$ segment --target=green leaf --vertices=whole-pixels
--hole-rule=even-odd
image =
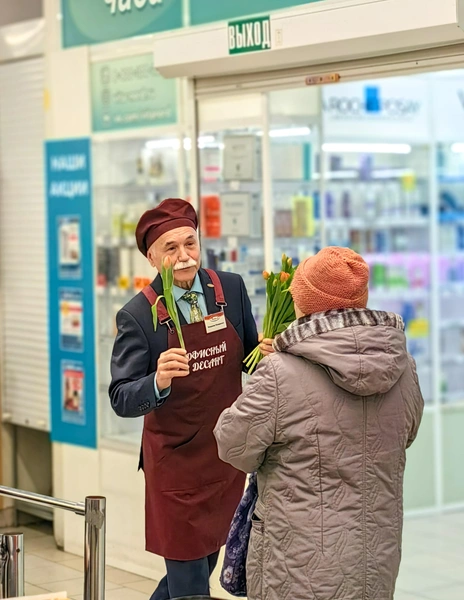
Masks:
[[[285,254],[282,255],[281,270],[282,272],[286,272],[287,264],[287,258]]]
[[[179,338],[179,342],[182,348],[185,349],[185,344],[176,304],[172,289],[174,284],[173,267],[165,268],[163,263],[161,276],[163,283],[163,288],[164,296],[168,313],[174,325]]]
[[[164,296],[158,296],[158,297],[156,301],[152,306],[152,311],[154,328],[155,332],[157,331],[158,323],[158,311],[157,306],[160,301],[163,297]]]

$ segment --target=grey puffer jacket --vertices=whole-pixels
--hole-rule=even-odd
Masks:
[[[365,310],[351,309],[313,315],[295,322],[275,343],[276,353],[262,361],[241,397],[220,416],[215,432],[221,459],[246,472],[258,471],[259,498],[254,515],[247,568],[249,600],[392,600],[400,563],[403,514],[403,479],[407,448],[416,436],[423,410],[423,403],[413,359],[407,353],[403,321],[397,314]]]

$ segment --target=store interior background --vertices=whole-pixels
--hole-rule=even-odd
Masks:
[[[306,86],[303,78],[299,87],[231,94],[205,94],[194,103],[191,86],[184,80],[165,80],[162,92],[176,103],[172,124],[107,132],[96,129],[91,100],[102,63],[125,55],[150,55],[150,39],[60,52],[51,30],[28,35],[43,52],[27,51],[17,60],[0,61],[0,256],[2,304],[2,483],[75,500],[91,493],[108,496],[108,564],[154,578],[161,570],[159,562],[143,552],[143,478],[136,471],[142,421],[117,419],[108,401],[109,366],[117,310],[152,277],[151,269],[135,247],[134,230],[140,214],[168,196],[190,197],[198,189],[204,265],[241,274],[245,281],[258,325],[262,323],[265,301],[262,271],[278,265],[282,251],[298,262],[327,244],[348,245],[362,254],[371,265],[370,308],[395,311],[405,319],[410,353],[415,357],[426,406],[418,439],[409,451],[404,493],[407,524],[428,517],[438,549],[446,555],[448,529],[443,533],[438,525],[441,514],[454,515],[461,532],[464,507],[464,437],[464,129],[464,68],[396,77],[343,81],[322,87]],[[89,136],[92,144],[95,331],[97,366],[98,445],[94,450],[50,441],[47,311],[46,204],[44,192],[44,139]],[[18,506],[26,519],[54,519],[57,545],[77,554],[82,554],[82,524],[71,516]],[[0,10],[0,40],[6,40],[20,21],[34,19],[36,30],[44,16],[40,2],[22,3],[11,13]],[[10,522],[14,513],[12,504],[4,501],[0,524]],[[28,244],[17,245],[18,218]],[[42,96],[54,81],[51,109]],[[432,570],[445,560],[440,553],[440,560],[429,562]],[[69,71],[72,64],[74,89],[69,88]],[[47,66],[43,54],[52,52]]]
[[[464,149],[458,141],[453,109],[462,110],[458,93],[455,107],[450,100],[453,88],[457,93],[464,78],[460,70],[434,74],[349,83],[321,88],[307,88],[205,100],[199,103],[199,151],[203,260],[208,266],[239,273],[245,280],[258,326],[262,323],[265,301],[262,270],[278,267],[283,251],[297,263],[327,244],[348,246],[363,254],[371,266],[370,308],[396,311],[405,319],[410,351],[416,360],[426,408],[419,440],[409,453],[405,508],[414,512],[443,504],[461,506],[464,502],[464,483],[459,462],[464,450],[458,432],[464,417],[462,367],[464,360],[464,205],[461,200],[464,183]],[[95,170],[105,181],[98,190],[96,207],[103,234],[98,247],[109,251],[102,268],[98,301],[101,327],[100,373],[105,375],[100,403],[104,438],[139,444],[141,423],[117,420],[105,401],[116,310],[143,285],[147,269],[134,244],[133,232],[138,215],[176,187],[176,160],[192,146],[188,138],[165,137],[95,145],[94,156],[108,161]],[[263,107],[269,109],[269,165],[263,160]],[[272,205],[263,207],[263,177],[272,190]],[[271,215],[270,241],[263,238],[265,212]],[[365,112],[365,96],[371,94],[372,110]],[[379,110],[379,102],[389,103],[389,113]]]

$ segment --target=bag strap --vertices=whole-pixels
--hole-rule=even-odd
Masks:
[[[161,324],[165,324],[171,321],[171,318],[163,302],[159,301],[157,306],[158,314],[158,319]],[[154,306],[158,298],[158,296],[154,289],[149,285],[142,289],[143,296],[145,296],[149,303],[151,307]]]
[[[222,308],[226,307],[227,303],[225,300],[222,284],[221,283],[219,277],[215,271],[209,269],[205,269],[205,270],[209,276],[214,287],[216,305]]]

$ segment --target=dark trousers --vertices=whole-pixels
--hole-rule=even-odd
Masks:
[[[167,600],[191,596],[210,596],[210,587],[209,583],[210,577],[216,566],[218,561],[219,551],[207,557],[201,559],[190,561],[179,561],[165,560],[167,572],[167,574],[161,581],[152,596],[150,600]]]

